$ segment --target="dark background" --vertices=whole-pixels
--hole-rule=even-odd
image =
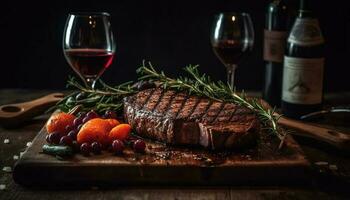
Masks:
[[[108,1],[95,0],[91,1],[80,1],[37,2],[23,3],[19,1],[12,1],[2,2],[0,13],[1,66],[0,88],[36,88],[59,89],[64,88],[68,74],[74,74],[64,58],[61,45],[63,29],[67,15],[72,11],[106,11],[112,15],[112,24],[116,42],[116,56],[114,62],[102,77],[107,82],[113,84],[119,83],[136,78],[135,69],[141,65],[143,59],[151,61],[158,69],[162,69],[170,75],[175,76],[181,72],[181,68],[188,64],[200,64],[200,69],[215,79],[225,79],[225,69],[213,53],[210,44],[209,34],[214,14],[220,11],[245,11],[251,14],[254,25],[256,36],[254,51],[247,61],[241,64],[238,69],[236,79],[238,88],[249,89],[261,89],[263,74],[262,47],[262,35],[264,24],[264,13],[268,0],[192,1],[188,0],[166,1],[138,1],[134,0]],[[315,12],[319,19],[326,42],[326,59],[325,84],[326,92],[346,90],[350,89],[350,78],[348,74],[350,51],[350,19],[349,8],[347,1],[331,1],[311,0]],[[298,0],[287,0],[294,6],[298,5]]]

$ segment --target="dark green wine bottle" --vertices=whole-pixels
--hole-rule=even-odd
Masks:
[[[324,48],[324,39],[320,29],[318,20],[314,15],[307,0],[301,0],[298,16],[296,19],[288,37],[284,61],[282,95],[282,101],[281,105],[283,114],[288,117],[294,118],[298,118],[303,115],[321,109],[323,97]]]
[[[267,8],[265,20],[264,41],[264,50],[263,55],[265,62],[265,72],[263,88],[263,99],[267,101],[270,105],[279,107],[281,100],[281,95],[283,64],[283,60],[287,36],[288,22],[289,18],[290,18],[287,6],[285,0],[272,0],[269,4]]]

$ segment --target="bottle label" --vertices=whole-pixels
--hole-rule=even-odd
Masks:
[[[265,61],[269,61],[281,63],[283,62],[283,59],[286,41],[287,35],[288,34],[284,31],[274,31],[264,30],[264,54],[263,56]]]
[[[294,25],[288,38],[288,42],[298,44],[296,45],[305,46],[309,46],[316,45],[324,43],[324,39],[323,37],[320,29],[318,20],[313,18],[297,18],[295,21]]]
[[[286,102],[297,104],[318,104],[322,102],[323,78],[324,58],[297,58],[285,56],[284,59],[283,84],[282,87],[282,100]]]

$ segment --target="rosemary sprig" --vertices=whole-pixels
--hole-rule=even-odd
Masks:
[[[87,111],[92,109],[98,112],[102,113],[103,111],[111,109],[117,111],[121,109],[123,105],[122,100],[125,96],[131,95],[135,93],[136,89],[132,86],[132,82],[128,82],[118,85],[114,87],[108,85],[101,80],[100,79],[98,83],[101,88],[96,90],[87,87],[80,83],[73,77],[69,77],[67,84],[68,89],[72,87],[78,91],[72,93],[56,104],[56,106],[51,109],[59,109],[63,111],[68,112],[73,108],[78,105],[82,105],[83,110]]]
[[[250,109],[256,113],[259,118],[261,123],[266,130],[267,128],[269,132],[277,136],[281,141],[280,147],[282,146],[286,133],[279,127],[278,123],[279,116],[275,115],[275,108],[271,109],[264,107],[259,99],[253,98],[248,98],[243,91],[239,94],[229,85],[221,81],[215,82],[210,79],[210,77],[205,74],[200,74],[198,70],[198,65],[190,65],[184,68],[185,72],[187,72],[190,76],[190,78],[186,77],[181,77],[174,79],[167,76],[165,74],[163,71],[157,72],[149,61],[147,67],[144,61],[143,64],[139,69],[138,67],[137,73],[140,74],[139,80],[147,80],[156,81],[162,88],[167,89],[174,89],[187,92],[193,94],[200,96],[204,96],[217,101],[234,103],[238,105],[246,107]]]

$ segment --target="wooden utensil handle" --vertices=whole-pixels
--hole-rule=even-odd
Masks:
[[[323,141],[330,144],[335,146],[340,149],[343,149],[350,150],[350,136],[344,133],[338,131],[325,128],[309,124],[295,120],[290,119],[283,117],[281,117],[278,122],[278,123],[287,127],[288,127],[299,130],[298,132],[292,132],[292,134],[308,137]]]
[[[4,125],[8,125],[17,124],[25,120],[26,120],[43,113],[47,109],[51,106],[52,106],[63,98],[64,95],[61,93],[53,93],[31,101],[21,103],[13,104],[11,104],[0,106],[0,122]]]
[[[47,95],[37,99],[30,101],[17,104],[13,104],[25,109],[27,112],[40,111],[44,111],[48,108],[55,104],[62,99],[64,95],[61,93],[53,93],[48,95]]]

